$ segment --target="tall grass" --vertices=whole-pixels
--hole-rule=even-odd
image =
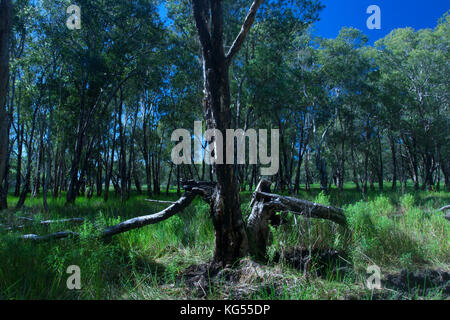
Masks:
[[[57,219],[69,217],[84,217],[88,221],[80,226],[54,225],[47,227],[32,225],[14,232],[0,232],[0,299],[169,299],[192,298],[179,280],[180,273],[191,265],[205,263],[213,256],[214,232],[209,213],[209,206],[198,199],[184,212],[166,221],[114,237],[111,242],[93,241],[90,235],[108,226],[136,216],[155,213],[165,208],[165,205],[146,202],[144,196],[134,195],[125,203],[113,197],[105,204],[101,198],[79,198],[74,206],[65,206],[63,199],[50,199],[50,212],[42,213],[42,198],[27,199],[26,207],[20,211],[10,210],[0,214],[0,223],[6,224],[25,216],[35,219]],[[405,194],[389,191],[383,193],[376,191],[363,196],[347,185],[343,194],[333,189],[328,197],[320,193],[318,186],[309,193],[302,191],[297,197],[343,207],[348,218],[351,233],[330,222],[305,219],[288,214],[283,217],[288,222],[278,228],[272,228],[273,237],[268,251],[271,258],[292,248],[321,249],[337,249],[355,267],[356,273],[364,273],[368,265],[377,264],[384,270],[414,269],[428,267],[450,269],[450,225],[436,209],[450,202],[450,194],[445,192],[414,192],[409,188]],[[272,260],[267,266],[288,275],[292,281],[281,283],[268,283],[253,294],[250,298],[259,299],[339,299],[351,290],[360,290],[362,284],[357,275],[351,277],[331,275],[321,279],[304,279],[304,273],[280,261],[276,263]],[[68,229],[80,233],[82,237],[38,244],[18,239],[16,235],[26,233],[45,234]],[[78,265],[81,270],[82,290],[67,290],[66,281],[69,275],[65,272],[70,265]],[[251,193],[247,191],[241,194],[244,219],[248,217]],[[220,298],[224,288],[218,287],[209,293],[209,298]],[[173,200],[178,196],[173,192],[167,197],[161,195],[160,199]],[[12,207],[18,199],[10,196],[9,202]]]

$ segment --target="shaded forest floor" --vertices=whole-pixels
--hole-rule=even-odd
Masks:
[[[74,206],[64,206],[64,198],[49,201],[50,209],[48,214],[43,214],[41,198],[27,199],[26,206],[22,211],[9,210],[0,214],[0,224],[18,227],[22,218],[37,220],[81,217],[87,219],[86,223],[79,225],[54,224],[47,226],[25,224],[20,230],[8,231],[0,228],[0,299],[448,299],[450,295],[450,224],[437,209],[450,203],[450,192],[415,192],[409,188],[405,193],[388,191],[384,192],[372,191],[364,197],[349,184],[342,194],[333,189],[329,197],[320,194],[317,186],[309,193],[301,192],[297,197],[344,208],[353,233],[346,232],[330,222],[301,219],[290,214],[283,216],[284,225],[272,229],[273,237],[269,250],[269,260],[263,264],[245,258],[232,269],[219,270],[208,263],[213,254],[214,233],[208,205],[198,199],[183,213],[164,222],[116,236],[108,243],[93,241],[89,236],[105,227],[133,217],[154,213],[164,209],[168,205],[146,202],[146,196],[135,195],[125,204],[113,197],[105,204],[101,198],[79,198]],[[17,234],[45,234],[70,229],[81,234],[80,239],[69,239],[40,244],[17,239]],[[382,289],[372,291],[366,288],[367,266],[376,265],[381,267]],[[82,290],[67,290],[66,282],[69,275],[65,272],[70,265],[80,266]],[[247,191],[241,194],[244,219],[248,216],[251,193]],[[178,195],[174,192],[167,196],[155,197],[162,200],[176,200]],[[9,203],[12,208],[18,199],[9,196]]]

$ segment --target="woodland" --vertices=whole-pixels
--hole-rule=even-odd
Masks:
[[[269,1],[217,0],[76,0],[81,12],[67,10],[70,0],[0,0],[0,299],[445,299],[450,297],[450,159],[449,64],[450,12],[443,12],[434,29],[399,28],[372,44],[364,31],[344,26],[335,39],[317,37],[313,30],[325,6],[318,0]],[[195,122],[201,121],[204,130],[251,129],[279,130],[279,163],[276,175],[261,176],[262,164],[220,163],[197,162],[173,163],[171,133],[181,128],[193,131]],[[68,267],[76,265],[81,273],[81,289],[71,291],[66,284]],[[370,265],[381,269],[381,289],[368,286],[366,282]],[[200,140],[201,152],[206,152],[214,140]],[[68,25],[78,19],[77,29]]]

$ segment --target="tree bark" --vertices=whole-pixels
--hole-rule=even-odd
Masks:
[[[33,113],[30,133],[29,140],[27,143],[27,170],[25,179],[25,183],[20,195],[19,199],[16,205],[16,209],[22,208],[26,200],[27,195],[30,190],[31,184],[32,159],[33,157],[33,144],[34,134],[36,123],[36,118],[39,107],[36,107]],[[38,105],[41,103],[39,101]]]
[[[396,190],[397,184],[397,163],[396,148],[394,138],[392,134],[389,136],[390,148],[391,146],[392,162],[392,167],[393,165],[392,174],[392,190]]]
[[[118,118],[114,117],[113,132],[111,143],[112,144],[110,158],[108,162],[108,156],[106,160],[105,179],[105,186],[104,197],[104,201],[107,202],[109,197],[109,192],[110,184],[112,176],[114,162],[114,158],[116,143],[117,120],[117,119]]]
[[[226,129],[231,129],[230,91],[229,82],[229,68],[231,61],[242,45],[255,19],[256,14],[263,0],[255,0],[251,6],[240,31],[232,45],[227,55],[225,55],[223,43],[223,1],[213,0],[209,1],[201,0],[191,0],[193,5],[193,14],[202,49],[202,55],[204,82],[204,109],[208,129],[217,129],[224,133]],[[214,260],[224,266],[231,265],[248,252],[248,241],[244,226],[240,207],[239,188],[238,183],[235,178],[233,165],[215,164],[214,168],[217,180],[217,186],[211,207],[215,232],[215,245]]]
[[[9,136],[8,132],[9,124],[9,119],[6,108],[8,88],[9,84],[9,39],[11,27],[12,4],[10,0],[1,0],[0,3],[0,211],[7,208],[7,191],[3,184],[6,176],[8,153],[8,144]]]

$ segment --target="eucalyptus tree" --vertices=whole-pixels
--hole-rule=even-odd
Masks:
[[[448,74],[448,66],[445,62],[448,58],[448,31],[449,18],[447,14],[434,31],[428,29],[416,31],[409,28],[395,30],[383,39],[376,43],[382,52],[379,58],[381,69],[385,77],[389,77],[396,87],[398,92],[402,93],[405,97],[399,101],[401,126],[400,133],[401,142],[406,151],[405,156],[407,160],[410,175],[417,190],[421,179],[423,189],[432,187],[434,183],[433,172],[442,169],[448,186],[448,164],[440,165],[442,157],[442,148],[447,153],[448,139],[448,89],[448,78],[443,74]]]
[[[7,97],[9,82],[9,42],[11,30],[12,18],[11,20],[12,10],[12,4],[11,0],[1,0],[0,3],[0,210],[7,208],[7,190],[4,186],[4,181],[6,176],[8,152],[9,119],[6,108],[7,102]]]
[[[99,157],[104,151],[94,147],[102,138],[98,130],[108,123],[112,114],[117,115],[117,110],[111,110],[111,104],[130,79],[145,71],[148,60],[158,51],[157,47],[163,42],[163,27],[159,20],[155,2],[144,0],[135,2],[119,1],[82,1],[78,3],[81,10],[81,29],[69,30],[66,25],[68,1],[43,1],[41,11],[48,19],[42,19],[41,26],[46,41],[60,58],[58,68],[64,81],[64,88],[69,94],[68,98],[60,107],[59,113],[64,115],[66,121],[61,129],[71,155],[69,179],[67,194],[67,203],[73,203],[81,189],[86,185],[87,173],[91,158]],[[104,131],[109,132],[106,126]]]

